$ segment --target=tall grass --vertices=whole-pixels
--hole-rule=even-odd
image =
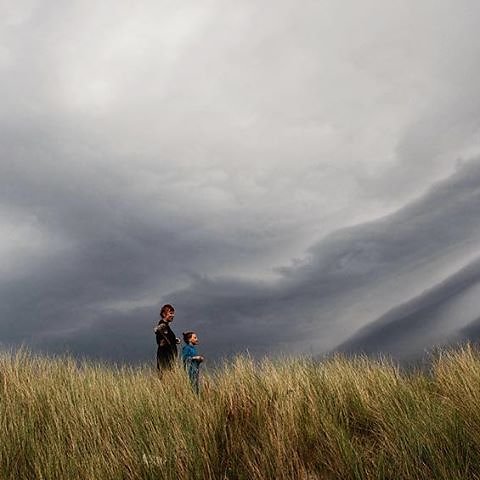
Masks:
[[[204,378],[200,398],[194,394],[183,371],[179,368],[160,377],[150,368],[116,368],[90,363],[79,364],[71,359],[38,357],[24,351],[0,354],[0,479],[249,479],[447,479],[480,479],[480,352],[468,345],[460,349],[441,353],[434,359],[428,372],[405,373],[389,362],[336,357],[321,363],[300,359],[255,363],[247,358],[239,358]]]

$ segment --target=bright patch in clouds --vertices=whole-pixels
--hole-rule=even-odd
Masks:
[[[34,217],[23,216],[0,215],[0,257],[2,260],[0,264],[0,274],[2,282],[6,280],[11,281],[29,274],[33,270],[40,264],[45,262],[54,260],[56,257],[66,253],[71,246],[62,239],[45,229]]]

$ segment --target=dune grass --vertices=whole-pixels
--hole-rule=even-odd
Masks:
[[[193,393],[183,371],[179,368],[160,379],[151,368],[117,368],[91,363],[79,364],[72,359],[39,357],[24,351],[0,354],[0,479],[173,479],[306,479],[480,479],[480,351],[467,344],[459,349],[440,353],[433,359],[429,371],[405,373],[389,362],[337,357],[321,362],[302,359],[254,362],[247,358],[239,358],[203,378],[203,388],[199,398]]]

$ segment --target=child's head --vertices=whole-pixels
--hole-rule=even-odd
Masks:
[[[171,321],[175,315],[175,310],[173,306],[169,304],[166,304],[161,307],[160,314],[161,318],[167,321]]]
[[[197,345],[198,343],[198,339],[197,334],[193,331],[188,331],[183,333],[183,337],[184,341],[186,344],[190,344]]]

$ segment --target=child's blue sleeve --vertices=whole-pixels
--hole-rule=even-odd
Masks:
[[[182,358],[184,362],[190,361],[192,357],[196,355],[195,349],[189,345],[185,345],[182,350]]]

